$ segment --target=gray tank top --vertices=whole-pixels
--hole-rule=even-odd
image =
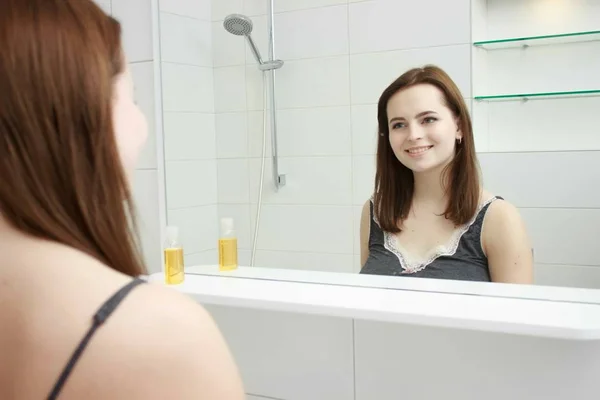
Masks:
[[[370,206],[369,256],[360,273],[365,274],[420,277],[428,278],[462,280],[471,281],[491,281],[487,259],[481,245],[481,234],[484,218],[489,206],[493,201],[502,197],[496,196],[483,203],[471,221],[458,229],[448,244],[439,248],[426,261],[411,261],[398,247],[395,235],[382,231],[374,215],[374,207],[371,199]]]

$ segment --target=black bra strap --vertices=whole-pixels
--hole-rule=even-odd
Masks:
[[[85,349],[96,330],[104,323],[121,302],[129,293],[134,288],[145,281],[139,278],[135,278],[118,291],[103,304],[93,317],[92,325],[87,332],[72,355],[69,361],[60,376],[48,398],[48,400],[55,400],[65,384],[68,377],[74,368],[76,363]]]

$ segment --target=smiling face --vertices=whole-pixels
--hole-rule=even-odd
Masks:
[[[397,159],[405,166],[416,173],[423,172],[444,167],[454,158],[456,141],[462,138],[462,134],[459,129],[455,117],[445,103],[443,92],[434,85],[426,84],[419,84],[402,90],[394,94],[388,102],[387,109],[389,136],[390,145]]]

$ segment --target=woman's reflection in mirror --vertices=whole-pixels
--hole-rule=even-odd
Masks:
[[[533,283],[533,264],[532,247],[522,219],[516,207],[506,200],[485,190],[482,186],[470,116],[461,92],[446,72],[432,64],[406,71],[380,95],[378,106],[378,137],[375,189],[373,195],[363,206],[360,229],[362,274],[369,274],[515,283]]]

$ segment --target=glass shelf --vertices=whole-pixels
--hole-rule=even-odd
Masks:
[[[582,90],[578,91],[550,92],[531,93],[509,94],[479,96],[475,96],[474,99],[480,101],[490,101],[513,100],[525,100],[543,98],[562,98],[577,97],[600,96],[600,90]]]
[[[579,42],[594,41],[600,40],[600,31],[586,31],[584,32],[578,32],[559,34],[537,36],[513,38],[474,42],[473,45],[479,47],[490,50],[508,48],[535,46],[553,44],[562,44]]]

